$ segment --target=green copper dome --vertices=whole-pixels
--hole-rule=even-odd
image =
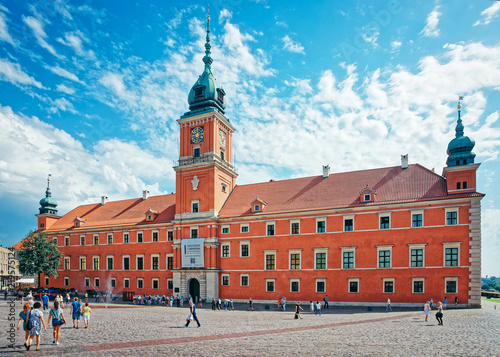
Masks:
[[[469,164],[474,163],[474,159],[476,154],[471,151],[475,145],[474,139],[464,135],[464,127],[460,116],[461,112],[460,111],[461,106],[459,102],[458,109],[458,117],[456,129],[456,137],[449,143],[447,151],[448,156],[447,163],[448,167],[465,165]]]
[[[48,178],[47,182],[48,180],[47,188],[45,194],[45,198],[42,198],[39,202],[40,206],[39,210],[40,214],[57,214],[57,202],[51,197],[51,193],[49,185],[50,181]]]
[[[207,21],[207,32],[205,48],[205,55],[202,61],[206,64],[203,72],[191,89],[188,96],[189,109],[192,112],[204,111],[208,109],[214,108],[224,114],[224,110],[226,105],[225,100],[225,93],[222,87],[218,85],[217,81],[211,71],[211,65],[213,61],[210,50],[211,49],[209,33],[210,35],[209,24],[210,19],[208,16]]]

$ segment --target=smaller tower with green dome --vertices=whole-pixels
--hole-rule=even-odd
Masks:
[[[57,207],[57,203],[51,196],[50,183],[50,179],[51,175],[49,174],[47,181],[47,188],[45,192],[45,197],[39,201],[40,206],[39,209],[39,214],[35,215],[38,217],[38,230],[44,230],[50,227],[56,220],[60,218],[57,214],[58,212]]]
[[[464,127],[462,123],[461,116],[461,105],[460,100],[463,100],[463,97],[459,97],[458,107],[458,118],[456,128],[455,130],[456,132],[455,138],[449,143],[447,151],[448,157],[447,162],[447,166],[449,167],[473,164],[476,154],[471,151],[475,145],[474,139],[464,135]]]

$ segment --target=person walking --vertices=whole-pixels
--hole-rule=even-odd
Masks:
[[[314,304],[311,300],[310,303],[310,309],[311,313],[314,313],[315,309]]]
[[[324,307],[325,309],[329,309],[328,299],[327,295],[326,295],[323,300],[324,300]]]
[[[7,288],[4,292],[4,300],[7,300],[8,292]]]
[[[320,314],[318,315],[321,316],[321,304],[318,300],[316,303],[316,307],[315,314],[316,315]]]
[[[388,311],[392,311],[391,305],[391,301],[389,297],[388,299],[387,302],[386,312]]]
[[[43,308],[44,313],[46,309],[49,309],[49,298],[47,294],[43,294],[41,297]]]
[[[196,307],[192,300],[189,301],[190,313],[190,318],[188,318],[185,325],[183,326],[188,327],[191,321],[191,317],[197,322],[198,328],[202,326],[197,318],[196,311]]]
[[[447,297],[445,296],[443,300],[443,310],[446,309],[447,303]]]
[[[62,310],[58,301],[54,301],[54,306],[49,312],[48,322],[46,323],[50,324],[52,318],[53,336],[53,343],[59,346],[60,330],[62,325],[66,323],[66,321]]]
[[[295,317],[293,318],[298,319],[298,318],[302,319],[302,318],[300,314],[300,310],[303,310],[301,306],[300,307],[300,302],[297,302],[295,309]]]
[[[433,298],[431,298],[429,302],[429,309],[432,310],[433,304]]]
[[[88,303],[88,294],[86,291],[84,295],[85,301],[85,303]]]
[[[430,312],[430,304],[428,300],[424,305],[425,322],[427,322],[428,321],[428,317]]]
[[[284,296],[282,299],[282,303],[283,311],[286,311],[286,299]]]
[[[458,308],[458,305],[459,301],[457,295],[455,298],[455,307]]]
[[[81,314],[82,306],[77,297],[75,297],[73,303],[72,302],[70,311],[72,315],[73,323],[73,328],[79,329],[79,323]],[[75,325],[76,322],[76,327]]]
[[[31,309],[29,303],[25,303],[23,306],[23,310],[19,314],[19,318],[17,326],[18,331],[20,327],[20,322],[23,321],[23,329],[25,332],[25,343],[24,345],[27,349],[27,344],[29,339],[29,335],[30,329],[28,329],[27,321],[27,317],[29,312]]]
[[[251,296],[248,303],[249,305],[248,310],[250,311],[254,311],[253,306],[253,302]]]
[[[28,327],[31,327],[29,334],[30,335],[26,346],[26,350],[30,349],[33,339],[36,335],[36,351],[39,351],[41,337],[42,331],[42,324],[45,332],[47,331],[47,327],[43,317],[43,312],[39,310],[41,306],[40,302],[35,302],[33,308],[33,310],[29,311],[27,318],[27,323]]]
[[[440,301],[438,304],[436,315],[435,315],[438,322],[438,325],[443,325],[443,311],[442,313],[443,307],[443,305]]]
[[[86,329],[87,328],[89,327],[89,321],[91,312],[91,308],[89,307],[88,303],[85,303],[85,306],[83,307],[82,314],[82,318]]]

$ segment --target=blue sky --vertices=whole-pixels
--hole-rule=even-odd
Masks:
[[[499,275],[500,232],[500,194],[495,185],[499,174],[500,127],[499,122],[500,84],[500,2],[492,1],[369,1],[234,1],[210,3],[213,72],[227,93],[227,115],[237,129],[233,143],[239,184],[322,174],[321,166],[329,163],[333,172],[399,165],[401,154],[409,153],[410,163],[417,163],[441,173],[446,161],[446,147],[454,135],[457,98],[462,94],[465,133],[476,140],[476,162],[482,163],[478,173],[478,190],[488,195],[482,200],[483,275]],[[153,195],[175,191],[173,162],[178,159],[178,118],[188,110],[187,93],[202,71],[207,7],[188,1],[0,1],[0,200],[0,242],[5,246],[13,245],[35,227],[39,200],[43,197],[48,173],[52,174],[51,188],[61,214],[82,203],[98,202],[103,194],[113,200],[138,197],[146,187]]]

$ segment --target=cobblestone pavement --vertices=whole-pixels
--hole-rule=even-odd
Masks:
[[[42,335],[41,351],[26,351],[23,346],[23,331],[16,331],[14,348],[9,347],[7,338],[9,306],[1,299],[0,304],[0,356],[30,355],[45,356],[68,354],[75,356],[122,356],[157,355],[202,356],[284,356],[294,355],[317,356],[394,356],[437,355],[464,356],[500,356],[500,304],[483,302],[483,309],[470,309],[446,310],[444,316],[444,326],[438,326],[434,315],[430,315],[429,322],[424,322],[423,312],[396,308],[391,313],[377,307],[370,311],[365,308],[335,308],[324,311],[322,317],[304,311],[302,320],[294,320],[292,311],[282,312],[262,309],[252,312],[242,309],[234,311],[212,311],[209,306],[196,311],[202,327],[197,329],[195,322],[187,328],[182,327],[188,314],[188,308],[112,306],[116,308],[93,308],[89,329],[73,329],[71,321],[61,332],[60,346],[52,345],[52,328]],[[19,301],[16,306],[16,317],[21,310]],[[69,309],[64,308],[65,316],[70,318]]]

